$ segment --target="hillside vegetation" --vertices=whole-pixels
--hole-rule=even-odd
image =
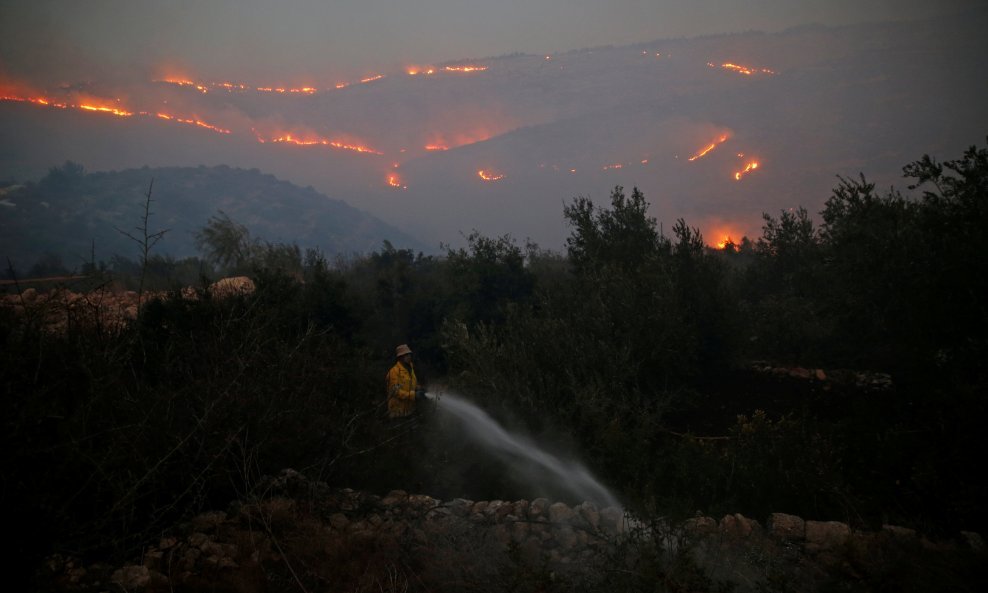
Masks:
[[[250,494],[262,478],[289,466],[332,485],[383,492],[396,487],[444,498],[531,498],[529,485],[510,482],[503,466],[426,413],[410,427],[382,420],[383,379],[395,344],[409,342],[416,351],[420,376],[447,383],[550,448],[573,450],[642,517],[784,512],[871,528],[890,522],[941,535],[988,528],[983,479],[985,440],[988,270],[981,245],[988,222],[988,148],[973,147],[956,160],[942,163],[927,157],[904,167],[912,193],[880,192],[864,179],[841,179],[816,225],[804,209],[765,215],[762,236],[717,250],[707,248],[697,230],[680,219],[668,237],[648,215],[645,195],[617,187],[605,206],[578,197],[562,212],[570,229],[566,255],[551,253],[501,237],[470,236],[467,246],[434,258],[391,246],[332,266],[318,252],[253,240],[230,219],[214,218],[198,237],[212,266],[253,270],[257,292],[233,298],[166,299],[146,304],[136,321],[117,333],[79,321],[60,334],[45,332],[33,307],[0,309],[4,433],[2,461],[6,500],[35,520],[20,552],[32,563],[53,550],[93,555],[134,555],[140,544],[178,519]],[[808,367],[833,378],[854,369],[890,375],[877,390],[835,381],[776,380],[747,370],[755,359],[775,367]]]
[[[82,263],[131,256],[135,246],[121,231],[132,233],[143,212],[145,194],[152,188],[154,226],[169,232],[156,249],[156,255],[183,258],[197,254],[194,233],[220,210],[268,241],[299,244],[302,248],[317,248],[329,255],[369,251],[386,241],[418,251],[426,246],[397,229],[364,212],[308,188],[302,188],[254,169],[246,170],[227,167],[162,167],[86,173],[81,165],[70,162],[52,169],[39,182],[6,188],[0,206],[0,253],[24,269],[47,254],[60,258],[69,268],[78,268]]]

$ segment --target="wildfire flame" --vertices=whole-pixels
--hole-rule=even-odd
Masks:
[[[729,245],[732,246],[733,250],[737,251],[737,247],[735,242],[730,235],[724,235],[721,240],[716,243],[716,247],[721,250],[726,249]]]
[[[383,76],[385,75],[375,75],[360,80],[360,83],[364,83],[364,84],[379,80],[385,77]]]
[[[407,74],[411,76],[416,76],[421,74],[426,75],[431,75],[436,72],[434,67],[427,67],[411,66],[406,69]]]
[[[728,70],[748,76],[758,73],[762,74],[773,75],[777,73],[767,68],[753,68],[732,63],[722,63],[719,68]],[[714,63],[708,62],[708,66],[714,68],[718,67]]]
[[[403,185],[400,176],[394,173],[392,173],[387,176],[387,182],[390,187],[398,189],[408,189],[406,185]]]
[[[306,134],[301,136],[297,136],[290,133],[265,139],[255,132],[256,137],[259,143],[265,143],[288,144],[305,147],[314,146],[326,146],[342,150],[347,150],[362,153],[377,155],[383,155],[383,153],[364,145],[354,144],[336,140],[332,140],[311,134]]]
[[[504,178],[504,174],[493,172],[493,171],[481,169],[477,171],[478,175],[482,180],[490,182],[495,182],[500,180]]]
[[[610,164],[602,167],[602,170],[621,169],[623,168],[623,164]]]
[[[449,147],[443,144],[430,144],[425,146],[424,145],[424,149],[428,151],[446,151]]]
[[[755,170],[759,168],[759,164],[757,161],[753,161],[746,164],[745,168],[740,171],[735,172],[734,179],[739,181],[744,176],[748,173]]]
[[[204,94],[208,92],[208,88],[205,86],[188,79],[172,77],[167,77],[169,78],[159,79],[152,82],[158,82],[176,85],[185,87],[186,86],[195,88]]]
[[[728,139],[728,135],[725,134],[716,140],[698,151],[687,160],[690,162],[696,161],[698,159],[703,157],[710,152],[720,144],[724,142]]]
[[[219,133],[224,134],[231,134],[230,130],[217,127],[196,118],[183,118],[174,116],[164,113],[156,113],[155,115],[159,118],[168,121],[173,121],[186,124],[193,125]]]
[[[470,65],[468,66],[446,66],[443,70],[450,72],[468,73],[473,72],[480,72],[485,71],[489,68],[486,66],[476,66]]]

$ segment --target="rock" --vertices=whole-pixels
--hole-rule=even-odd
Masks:
[[[457,498],[448,503],[448,507],[453,515],[460,517],[466,516],[471,512],[474,502],[467,499]]]
[[[495,540],[502,549],[507,548],[513,540],[513,535],[509,526],[504,524],[494,525],[493,534]]]
[[[192,519],[191,523],[196,531],[205,532],[212,531],[226,520],[226,513],[219,511],[212,511],[208,512],[202,513]]]
[[[807,544],[807,549],[810,551],[829,550],[842,545],[847,542],[851,534],[849,526],[845,523],[833,521],[822,522],[816,521],[805,521],[805,536]]]
[[[547,511],[550,503],[547,498],[537,498],[530,503],[529,510],[529,519],[538,521],[539,520],[546,520]]]
[[[408,498],[407,492],[400,490],[391,490],[381,501],[382,505],[387,506],[392,506],[400,503],[404,503]]]
[[[160,550],[150,549],[143,554],[143,565],[152,570],[161,570],[162,560],[164,556],[164,552]]]
[[[802,541],[805,537],[805,521],[800,517],[782,513],[772,513],[769,517],[767,525],[771,535],[781,540],[795,542]]]
[[[810,370],[800,367],[796,367],[789,370],[789,376],[800,379],[810,379],[811,375]]]
[[[526,540],[530,532],[530,524],[523,522],[518,522],[511,524],[512,540],[518,543],[520,543]]]
[[[200,532],[195,532],[190,535],[187,539],[190,546],[196,548],[201,548],[208,543],[210,539],[208,535]]]
[[[171,548],[178,544],[177,538],[173,537],[165,537],[160,540],[158,547],[161,550],[166,550]]]
[[[599,528],[600,515],[595,505],[590,502],[584,502],[576,508],[577,511],[580,516],[591,529],[595,530]]]
[[[986,549],[984,540],[980,534],[976,532],[965,531],[961,531],[960,534],[970,549],[975,552],[980,553],[984,553]]]
[[[579,543],[579,539],[575,531],[570,526],[565,526],[556,530],[554,534],[554,538],[561,549],[567,551],[575,549]]]
[[[500,500],[492,500],[494,501],[489,501],[483,511],[484,516],[492,519],[496,517],[498,510],[505,506],[504,502]]]
[[[231,296],[252,294],[256,288],[254,283],[249,277],[243,276],[223,278],[210,285],[209,290],[214,298],[226,298]]]
[[[24,302],[29,303],[33,303],[37,300],[38,296],[37,290],[33,288],[26,288],[21,294],[21,298]]]
[[[129,565],[116,570],[111,577],[111,582],[120,586],[123,590],[128,591],[146,588],[151,582],[151,572],[147,567],[140,565]]]
[[[749,519],[740,514],[727,515],[720,520],[719,529],[726,537],[741,538],[746,538],[750,536],[754,530],[760,529],[760,525],[755,520]]]
[[[903,540],[915,540],[918,536],[917,532],[913,529],[892,525],[886,525],[882,525],[882,532],[887,534],[895,538]]]
[[[329,518],[329,523],[332,528],[338,531],[344,531],[349,523],[348,518],[344,514],[340,513],[333,513]]]
[[[600,529],[608,534],[614,535],[623,533],[624,529],[624,514],[621,509],[614,507],[608,507],[600,511]]]
[[[716,520],[711,517],[703,516],[702,516],[689,519],[682,524],[687,533],[695,534],[699,535],[704,534],[716,533],[718,529],[718,524]]]
[[[548,510],[548,515],[550,523],[569,523],[576,517],[576,513],[564,503],[558,502],[551,505]]]

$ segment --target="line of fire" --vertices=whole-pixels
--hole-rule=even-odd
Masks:
[[[53,109],[73,110],[124,118],[146,117],[224,135],[238,135],[232,130],[194,115],[188,115],[162,109],[140,110],[127,107],[122,100],[89,97],[59,100],[44,94],[17,90],[18,85],[0,84],[0,102],[22,102]],[[257,143],[275,146],[319,147],[383,157],[385,152],[372,147],[371,143],[353,138],[318,134],[312,131],[296,128],[292,131],[270,130],[262,134],[252,127],[250,132]],[[150,82],[190,89],[201,95],[213,92],[253,92],[287,96],[310,96],[322,91],[315,86],[251,86],[243,83],[198,81],[175,76],[156,79]],[[425,153],[446,151],[484,141],[501,134],[503,130],[481,130],[463,133],[432,134],[430,140],[419,147]],[[409,76],[434,76],[444,72],[453,75],[482,73],[488,70],[487,66],[471,64],[441,66],[408,66],[404,72]],[[776,74],[773,70],[739,65],[731,62],[718,65],[708,61],[707,66],[748,76]],[[730,133],[723,133],[697,149],[686,161],[693,163],[705,158],[730,139]],[[651,158],[644,156],[634,161],[604,163],[598,171],[621,171],[634,166],[648,166]],[[761,162],[749,159],[732,172],[731,179],[739,182],[760,168]],[[496,183],[507,178],[504,170],[475,169],[479,182]],[[407,190],[409,186],[397,171],[391,171],[385,174],[385,184],[392,189]],[[369,84],[385,78],[385,74],[375,74],[353,82],[336,83],[333,89],[342,89],[357,84]],[[733,244],[731,231],[718,229],[711,235],[719,238],[715,244],[719,249]],[[576,174],[579,167],[558,163],[550,168],[554,173]],[[413,158],[419,153],[402,151],[403,159]],[[739,152],[736,157],[744,160],[744,153]],[[401,163],[395,162],[393,166],[397,170]]]

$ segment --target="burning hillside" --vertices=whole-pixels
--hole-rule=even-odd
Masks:
[[[35,176],[64,159],[84,160],[90,169],[205,163],[260,168],[351,200],[383,217],[396,217],[412,231],[441,241],[471,227],[489,233],[510,232],[559,246],[559,203],[578,195],[606,195],[614,185],[635,185],[656,198],[653,215],[669,221],[682,216],[706,229],[714,245],[725,235],[711,221],[730,218],[731,237],[757,233],[761,213],[811,199],[822,203],[836,174],[897,167],[923,151],[950,152],[944,143],[970,142],[969,130],[987,123],[980,106],[988,93],[972,68],[940,68],[967,46],[959,36],[951,39],[955,50],[927,47],[924,35],[904,25],[853,36],[844,30],[815,29],[784,35],[743,35],[591,49],[546,55],[525,55],[431,64],[409,62],[394,70],[369,70],[344,80],[306,76],[249,80],[228,76],[205,77],[175,68],[129,82],[7,81],[0,85],[0,120],[9,143],[16,138],[18,159],[0,162],[0,172],[14,177]],[[934,125],[944,106],[931,98],[909,94],[917,73],[951,79],[936,87],[967,89],[953,94],[953,111],[969,120],[962,129]],[[885,62],[868,52],[877,42],[885,45]],[[892,48],[909,48],[911,58],[895,61]]]

